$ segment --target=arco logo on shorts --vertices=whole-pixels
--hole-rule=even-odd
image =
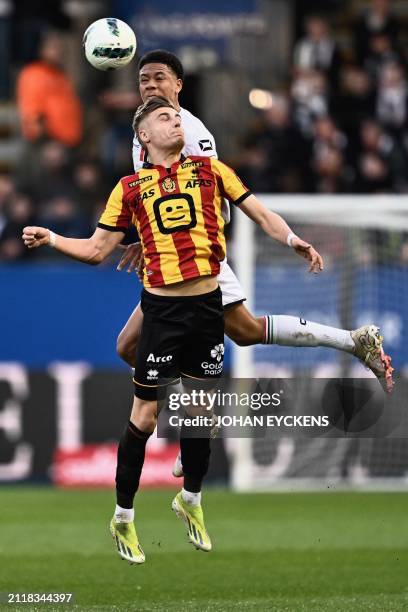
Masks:
[[[167,363],[171,361],[172,361],[173,356],[172,355],[160,356],[156,356],[152,353],[151,352],[148,356],[146,361],[149,363]]]

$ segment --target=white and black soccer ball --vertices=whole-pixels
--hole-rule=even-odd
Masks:
[[[92,66],[103,71],[120,69],[128,64],[134,56],[136,51],[137,43],[135,34],[128,24],[118,19],[114,18],[108,17],[96,21],[89,26],[84,34],[83,40],[83,44],[85,51],[85,56]]]

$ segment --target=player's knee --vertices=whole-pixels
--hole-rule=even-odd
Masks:
[[[142,431],[146,433],[153,433],[156,427],[157,423],[157,419],[156,417],[152,415],[153,416],[144,416],[139,419],[138,418],[138,423],[137,427]]]
[[[138,429],[143,432],[148,433],[153,433],[157,424],[157,415],[156,411],[152,411],[142,410],[134,418],[133,416],[131,420]]]
[[[143,400],[136,397],[135,398],[130,421],[141,431],[147,433],[153,433],[157,424],[157,401]]]

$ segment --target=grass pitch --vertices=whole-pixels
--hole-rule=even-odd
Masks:
[[[224,491],[206,490],[203,498],[207,526],[212,537],[214,549],[210,554],[197,551],[187,542],[184,526],[170,510],[173,491],[142,491],[137,495],[136,526],[148,560],[141,566],[131,566],[120,559],[107,529],[113,508],[113,493],[102,491],[61,491],[45,488],[1,488],[0,496],[0,592],[75,592],[75,603],[69,606],[1,605],[2,609],[34,610],[169,611],[173,612],[251,610],[259,612],[388,611],[408,610],[408,493],[379,493],[235,494]]]

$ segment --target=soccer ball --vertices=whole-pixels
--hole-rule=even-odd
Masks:
[[[92,66],[103,71],[120,69],[124,67],[131,61],[135,54],[137,44],[135,35],[132,29],[124,22],[115,18],[104,18],[96,21],[89,26],[86,31],[83,38],[83,44],[85,51],[85,56]]]

